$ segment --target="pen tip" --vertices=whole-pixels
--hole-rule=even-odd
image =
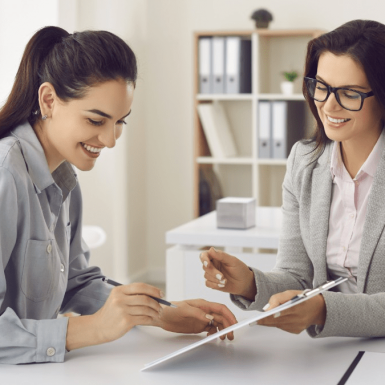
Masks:
[[[173,304],[171,304],[172,309],[173,308],[177,308],[177,306]]]

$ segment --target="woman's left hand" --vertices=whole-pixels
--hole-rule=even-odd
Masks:
[[[323,296],[320,294],[300,304],[278,313],[258,321],[257,325],[276,327],[291,333],[298,334],[312,325],[318,325],[322,326],[325,324],[326,314],[326,306]],[[273,295],[268,302],[270,306],[264,310],[270,310],[288,301],[298,294],[302,293],[302,291],[290,290]]]
[[[221,330],[238,322],[232,312],[224,305],[206,301],[202,299],[194,299],[177,302],[171,302],[177,306],[177,308],[173,308],[162,305],[163,311],[155,326],[161,327],[165,330],[178,333],[200,333],[206,331],[208,336]],[[227,334],[228,340],[233,340],[235,335],[231,332]],[[226,335],[219,337],[223,340],[226,338]]]

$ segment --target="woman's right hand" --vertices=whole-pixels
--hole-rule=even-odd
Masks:
[[[254,301],[256,293],[256,287],[254,273],[250,270],[248,266],[237,258],[222,251],[218,251],[212,247],[207,251],[205,251],[200,254],[200,258],[202,262],[205,273],[206,285],[207,287],[236,295],[240,295],[252,301]]]
[[[87,346],[109,342],[120,338],[136,325],[151,325],[155,323],[154,320],[159,318],[162,311],[160,304],[149,296],[160,298],[164,295],[159,289],[150,285],[143,283],[134,283],[132,284],[119,286],[112,289],[110,294],[104,305],[94,314],[89,316],[73,317],[69,318],[67,333],[66,349],[71,350]]]
[[[144,283],[134,283],[127,285],[123,285],[113,288],[108,298],[103,307],[93,315],[96,324],[103,342],[109,342],[120,338],[136,325],[151,325],[154,318],[159,318],[163,309],[158,302],[148,296],[160,298],[164,296],[158,288]]]

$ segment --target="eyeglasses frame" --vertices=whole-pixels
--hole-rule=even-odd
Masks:
[[[366,93],[352,89],[344,87],[332,87],[329,85],[320,80],[308,77],[304,77],[305,82],[309,95],[312,99],[317,101],[320,102],[324,102],[327,100],[331,93],[334,93],[336,99],[339,105],[343,108],[349,111],[353,111],[356,112],[361,110],[365,99],[374,95],[373,91],[368,92]],[[337,92],[339,89],[352,91],[358,93],[361,97],[361,104],[359,109],[355,110],[349,109],[343,106],[340,101],[339,96]],[[310,95],[310,93],[308,85],[308,80],[320,82],[322,84],[327,88],[328,92],[325,99],[324,100],[320,100],[316,99]]]

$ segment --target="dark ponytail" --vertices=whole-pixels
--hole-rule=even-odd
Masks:
[[[104,81],[121,79],[135,84],[137,76],[137,68],[135,55],[128,45],[116,35],[106,31],[91,31],[77,32],[72,35],[58,27],[46,27],[36,32],[28,43],[25,49],[15,80],[12,90],[6,102],[0,111],[0,138],[4,137],[13,129],[27,120],[32,126],[40,116],[38,97],[38,89],[42,83],[49,82],[54,86],[57,96],[64,101],[82,98],[86,93],[88,88]]]

